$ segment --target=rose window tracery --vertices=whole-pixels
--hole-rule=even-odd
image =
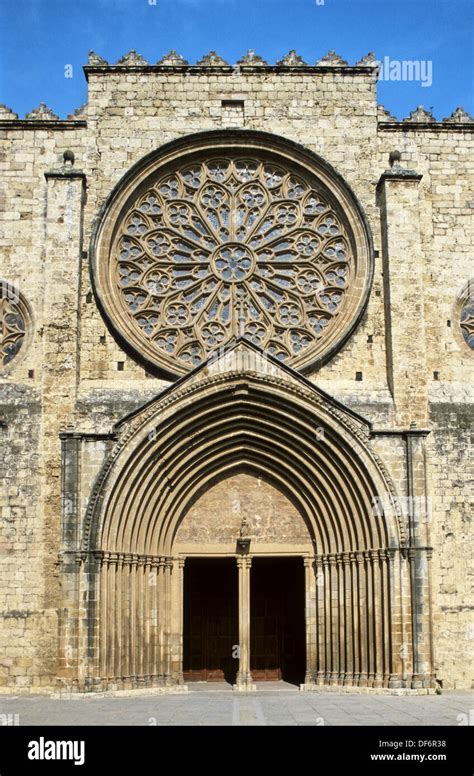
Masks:
[[[243,150],[234,150],[228,157],[206,156],[187,164],[183,161],[153,174],[129,198],[114,229],[107,257],[105,307],[113,306],[112,321],[146,358],[176,374],[183,373],[237,336],[244,336],[282,361],[296,366],[324,351],[324,340],[335,341],[340,333],[338,319],[349,314],[346,301],[353,296],[353,285],[359,289],[358,304],[366,278],[361,279],[348,222],[330,194],[315,176],[284,161],[249,157]]]
[[[17,290],[10,283],[0,282],[0,329],[1,367],[7,367],[17,355],[24,344],[25,339],[27,332],[28,317],[26,307]]]
[[[471,350],[474,350],[474,282],[470,280],[461,300],[461,306],[459,320],[461,331],[465,342]]]

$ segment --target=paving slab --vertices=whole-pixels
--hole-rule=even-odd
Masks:
[[[171,725],[202,726],[226,725],[243,726],[367,725],[456,726],[474,719],[474,693],[467,691],[446,691],[441,695],[419,696],[365,696],[357,698],[346,693],[301,693],[296,687],[282,683],[269,683],[264,689],[259,685],[256,693],[234,693],[229,685],[200,683],[190,687],[187,694],[131,697],[104,697],[84,696],[77,700],[61,699],[44,696],[0,696],[0,714],[20,725],[78,725],[95,726],[108,725],[165,726]]]

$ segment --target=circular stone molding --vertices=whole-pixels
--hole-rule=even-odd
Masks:
[[[455,308],[456,333],[459,342],[460,342],[469,349],[472,354],[474,351],[474,280],[470,279],[465,285],[461,291],[456,301]]]
[[[290,366],[307,372],[324,362],[342,345],[360,320],[372,282],[373,262],[370,232],[357,201],[338,174],[318,157],[299,146],[264,133],[221,131],[192,136],[171,144],[145,158],[128,173],[112,193],[96,224],[91,249],[94,290],[103,313],[121,343],[140,361],[171,376],[182,375],[238,336],[243,336]]]
[[[23,296],[14,285],[6,281],[0,280],[0,374],[8,374],[11,369],[16,366],[26,350],[31,330],[31,314],[27,303]]]

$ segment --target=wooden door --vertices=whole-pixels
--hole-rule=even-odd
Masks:
[[[275,681],[282,678],[281,668],[282,662],[282,620],[281,601],[266,594],[267,591],[257,588],[251,602],[251,630],[250,649],[252,678],[256,681]]]
[[[304,681],[305,667],[304,573],[302,558],[253,558],[251,571],[250,664],[253,681],[276,681],[282,679],[299,684]]]
[[[213,559],[207,560],[193,559],[186,562],[185,569],[184,602],[184,658],[183,673],[185,681],[227,681],[235,684],[238,662],[235,648],[238,643],[238,634],[237,567],[234,559]]]

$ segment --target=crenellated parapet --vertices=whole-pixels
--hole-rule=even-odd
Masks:
[[[59,118],[46,104],[41,102],[38,107],[34,109],[30,112],[26,114],[25,118],[32,120],[56,120]]]

